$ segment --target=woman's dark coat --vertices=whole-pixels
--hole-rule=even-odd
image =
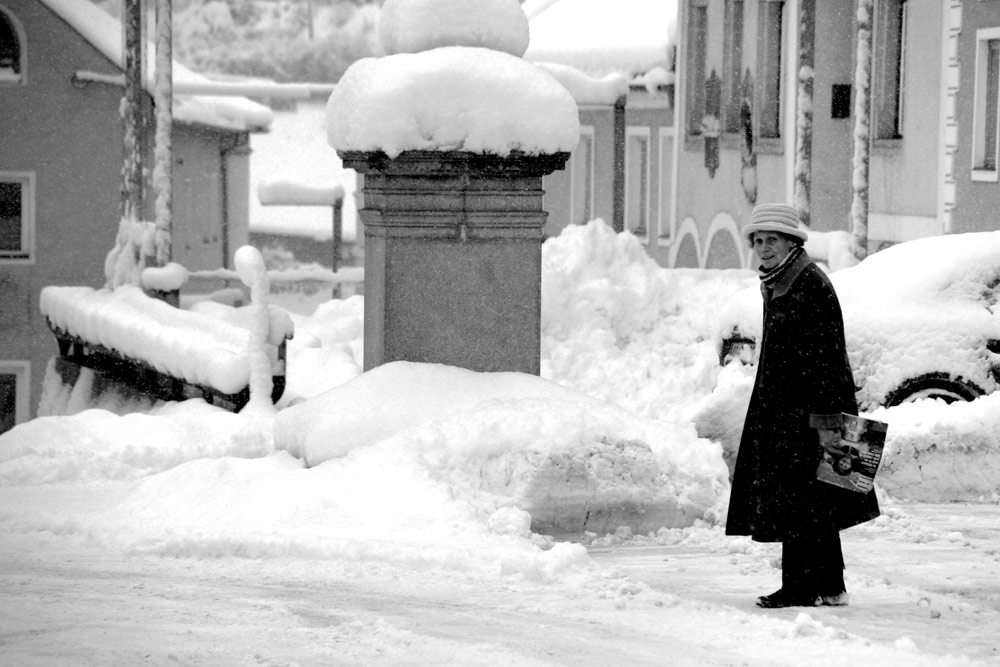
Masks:
[[[811,415],[857,414],[854,383],[846,351],[842,314],[836,294],[827,276],[803,252],[778,279],[770,291],[762,284],[764,299],[764,322],[756,379],[748,409],[733,478],[726,533],[730,535],[751,535],[755,541],[770,542],[844,529],[880,515],[874,491],[862,494],[817,481],[814,476],[822,453],[816,430],[809,425]]]

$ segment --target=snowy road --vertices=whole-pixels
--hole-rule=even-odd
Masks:
[[[748,553],[731,553],[719,549],[719,544],[592,549],[592,557],[660,590],[669,591],[685,599],[696,599],[722,606],[732,606],[762,616],[793,620],[803,611],[826,626],[878,642],[893,643],[904,637],[911,640],[923,651],[1000,662],[1000,505],[922,504],[890,508],[879,524],[865,524],[842,533],[852,605],[844,608],[761,610],[753,606],[754,597],[779,587],[781,571],[771,566],[780,553],[779,545],[751,545]]]
[[[450,662],[461,665],[730,665],[839,664],[922,665],[1000,664],[1000,505],[905,505],[890,507],[883,521],[843,533],[852,607],[758,611],[752,604],[754,596],[775,587],[780,575],[773,562],[775,547],[724,538],[717,527],[674,531],[653,541],[591,547],[597,573],[555,586],[454,571],[404,569],[362,561],[261,558],[186,559],[110,553],[77,537],[7,536],[0,539],[0,662],[6,665],[424,665]]]

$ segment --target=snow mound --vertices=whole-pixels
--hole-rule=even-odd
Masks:
[[[884,452],[876,481],[876,487],[895,498],[925,502],[995,502],[1000,495],[1000,391],[971,401],[947,404],[940,400],[926,399],[861,414],[889,424]],[[733,363],[719,374],[719,381],[712,393],[700,398],[690,410],[699,435],[721,443],[727,463],[732,467],[742,434],[743,422],[752,389],[755,367]]]
[[[203,558],[233,557],[263,559],[282,558],[340,560],[357,563],[389,563],[423,570],[432,568],[549,582],[592,568],[584,546],[573,544],[555,544],[549,539],[526,534],[514,508],[482,514],[479,507],[415,465],[414,457],[372,447],[347,460],[335,460],[309,470],[285,451],[254,460],[227,457],[197,460],[144,479],[113,507],[98,515],[76,519],[62,530],[82,532],[125,550],[168,557]],[[33,527],[51,525],[57,518],[40,516]]]
[[[604,533],[626,524],[637,532],[689,525],[697,519],[714,518],[726,487],[726,471],[718,445],[698,438],[693,429],[637,418],[631,413],[529,374],[514,373],[480,373],[442,365],[395,362],[378,367],[337,388],[281,412],[274,421],[275,445],[315,466],[373,448],[391,450],[398,456],[416,456],[435,478],[445,480],[456,495],[472,498],[485,514],[514,505],[530,514],[535,532],[580,534],[585,530]]]
[[[548,335],[564,339],[576,332],[599,329],[613,334],[617,340],[626,338],[637,331],[650,330],[665,314],[677,308],[677,296],[668,274],[647,254],[637,238],[630,233],[616,233],[602,220],[598,219],[586,225],[565,227],[557,238],[546,242],[543,254],[542,286],[543,328]]]
[[[649,257],[636,237],[628,232],[616,233],[600,218],[582,226],[570,226],[543,244],[542,301],[542,376],[645,416],[690,424],[690,417],[680,411],[697,395],[712,392],[719,369],[714,341],[714,323],[719,309],[733,293],[758,279],[752,271],[664,270]]]
[[[0,438],[0,486],[135,479],[167,470],[192,460],[225,456],[252,458],[264,456],[274,451],[268,430],[260,428],[260,423],[213,407],[198,398],[181,404],[166,404],[146,414],[136,413],[120,416],[102,409],[90,409],[71,416],[40,417],[15,427]]]
[[[957,402],[949,405],[939,400],[928,399],[873,411],[872,417],[890,424],[881,466],[877,479],[879,486],[892,496],[903,499],[931,502],[966,501],[990,501],[1000,496],[1000,391],[969,402]]]

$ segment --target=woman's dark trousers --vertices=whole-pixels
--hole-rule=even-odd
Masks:
[[[831,531],[826,533],[796,537],[782,543],[782,590],[789,593],[799,593],[822,596],[834,596],[846,591],[843,575],[844,563],[839,532]]]

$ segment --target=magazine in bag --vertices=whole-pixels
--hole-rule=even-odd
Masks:
[[[843,453],[838,455],[824,450],[816,474],[818,480],[856,492],[867,493],[873,488],[874,481],[883,453],[888,426],[886,423],[849,414],[843,412],[841,424],[841,445]]]

